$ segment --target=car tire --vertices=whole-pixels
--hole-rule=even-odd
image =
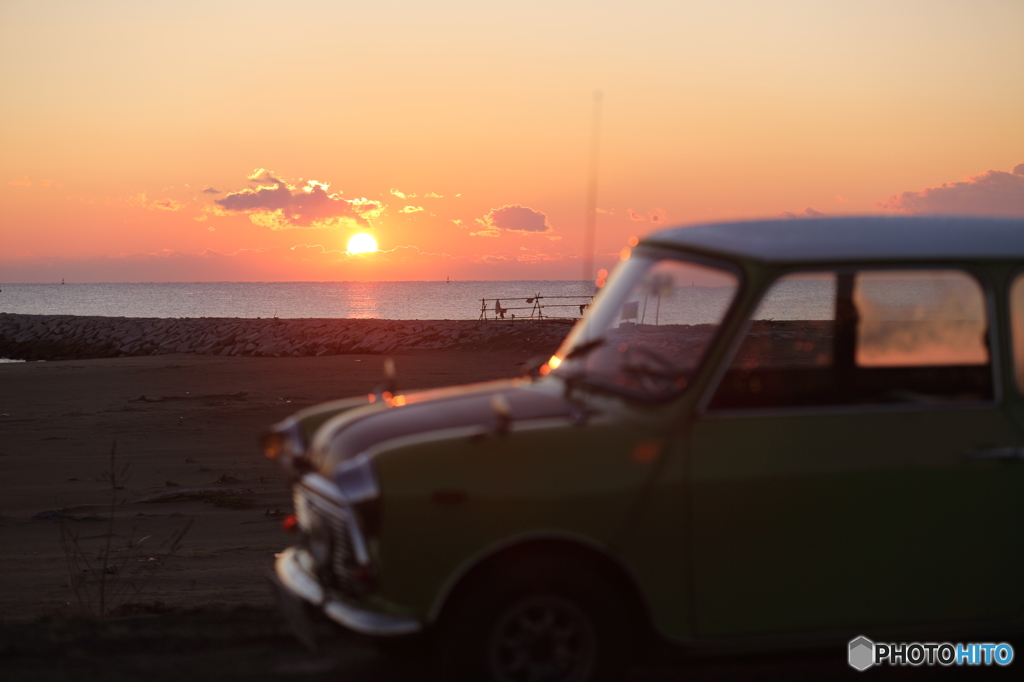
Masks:
[[[498,682],[592,682],[617,679],[628,663],[633,649],[626,602],[613,584],[598,575],[582,574],[566,575],[563,566],[548,565],[503,572],[477,581],[463,591],[441,625],[438,652],[441,679]]]

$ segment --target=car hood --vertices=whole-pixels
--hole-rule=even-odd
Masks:
[[[529,420],[572,416],[579,409],[560,395],[560,382],[548,379],[534,382],[505,381],[426,391],[400,396],[405,405],[393,405],[387,408],[371,406],[340,415],[329,421],[318,432],[310,452],[313,466],[326,474],[342,461],[352,458],[382,442],[405,436],[460,427],[498,428],[500,419],[492,403],[499,394],[508,405],[512,423]]]

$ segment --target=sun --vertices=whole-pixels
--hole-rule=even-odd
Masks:
[[[351,254],[374,252],[378,250],[378,246],[374,237],[365,233],[360,233],[351,237],[347,244],[347,251]]]

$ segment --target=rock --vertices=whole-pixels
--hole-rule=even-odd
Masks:
[[[0,357],[22,359],[90,358],[177,353],[190,353],[210,355],[293,356],[319,356],[352,353],[390,353],[413,349],[516,348],[540,354],[553,350],[571,327],[565,322],[480,323],[474,320],[452,321],[397,321],[358,319],[255,320],[218,318],[147,319],[0,314]]]

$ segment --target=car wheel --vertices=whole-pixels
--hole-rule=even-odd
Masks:
[[[489,677],[498,682],[523,682],[537,680],[555,680],[567,682],[582,682],[592,678],[597,662],[597,647],[595,626],[588,614],[571,601],[557,594],[541,594],[526,597],[512,603],[506,608],[490,631],[485,652]]]
[[[613,586],[595,576],[574,576],[570,579],[553,580],[546,576],[505,578],[482,581],[462,595],[459,606],[450,616],[442,630],[440,647],[442,679],[486,680],[490,682],[589,682],[617,678],[627,660],[630,649],[625,609]]]

